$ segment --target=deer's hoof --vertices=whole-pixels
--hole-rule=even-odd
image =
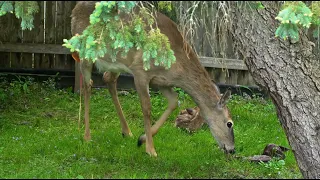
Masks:
[[[145,141],[145,137],[144,133],[141,135],[140,136],[138,139],[138,144],[137,144],[139,148]]]
[[[157,154],[155,150],[153,150],[149,152],[145,152],[151,157],[157,157]]]
[[[84,140],[88,142],[89,141],[91,140],[91,136],[90,135],[88,136],[84,136]]]
[[[141,139],[139,137],[138,140],[137,146],[140,147],[141,147],[141,146],[143,143]]]
[[[129,137],[133,137],[133,135],[130,131],[128,135]]]
[[[122,134],[123,138],[128,137],[126,136],[133,137],[133,135],[130,131],[129,133],[122,132]]]

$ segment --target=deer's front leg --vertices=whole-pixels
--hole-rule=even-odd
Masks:
[[[135,86],[139,96],[143,114],[144,118],[144,125],[146,137],[146,152],[151,156],[157,157],[157,154],[155,150],[152,136],[151,127],[151,105],[149,93],[149,81],[142,80],[140,77],[140,79],[135,76],[134,78]]]
[[[84,60],[81,65],[81,70],[83,78],[84,86],[84,95],[85,113],[85,129],[84,140],[87,141],[91,140],[90,130],[89,119],[90,98],[91,94],[91,90],[92,82],[91,78],[92,66],[93,65],[91,62]]]
[[[157,133],[159,129],[164,123],[170,115],[176,108],[178,104],[178,98],[177,100],[178,95],[177,94],[172,88],[163,87],[159,89],[168,101],[168,106],[164,113],[161,116],[157,122],[151,127],[151,132],[153,137]],[[138,142],[138,146],[141,146],[146,140],[146,134],[144,134],[140,136]]]
[[[131,130],[130,129],[126,121],[118,98],[116,86],[117,86],[117,80],[120,74],[121,73],[105,72],[103,76],[103,80],[107,83],[109,92],[110,92],[111,96],[117,112],[118,116],[119,116],[120,122],[122,129],[122,135],[125,136],[132,136]]]

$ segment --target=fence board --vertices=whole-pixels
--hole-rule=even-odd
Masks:
[[[76,3],[75,1],[67,1],[64,16],[65,17],[64,20],[65,27],[64,30],[64,36],[62,37],[61,44],[63,43],[63,39],[65,38],[68,39],[72,37],[71,30],[71,18],[70,16],[74,7],[75,7]],[[73,70],[75,67],[75,62],[71,55],[69,54],[67,55],[66,56],[66,60],[65,65],[68,69]]]
[[[57,10],[56,15],[56,19],[55,36],[55,44],[62,44],[62,39],[64,38],[65,34],[65,30],[66,26],[65,19],[66,1],[56,1]],[[66,56],[64,55],[56,55],[55,60],[55,69],[64,69],[66,58],[65,60]]]
[[[237,79],[238,81],[238,70],[228,70],[228,72],[227,72],[229,76],[227,79],[226,84],[238,84]]]
[[[211,78],[212,79],[217,83],[226,83],[227,79],[227,75],[225,71],[222,71],[222,69],[207,67],[205,68],[209,74]]]
[[[32,53],[21,53],[20,64],[19,62],[19,67],[24,68],[32,68]],[[34,29],[30,31],[31,30],[24,30],[23,32],[21,28],[22,33],[21,31],[22,35],[23,33],[22,39],[22,43],[26,42],[29,43],[33,41],[33,39]]]
[[[68,1],[72,4],[68,5],[69,6],[71,7],[67,9],[65,9],[69,12],[64,15],[67,16],[67,20],[65,21],[66,25],[66,30],[65,37],[63,37],[68,39],[72,37],[73,35],[71,33],[71,18],[70,16],[75,6],[78,1]],[[70,64],[70,69],[74,70],[75,66],[75,62],[71,55],[69,55],[71,54],[67,55],[67,64],[68,68]]]
[[[60,45],[62,44],[47,44],[25,43],[21,43],[17,44],[13,43],[3,43],[5,44],[0,44],[0,52],[21,52],[36,53],[57,54],[65,54],[70,55],[70,50]],[[205,57],[200,56],[199,59],[202,65],[206,67],[222,68],[233,69],[243,70],[247,70],[247,68],[243,60],[235,59],[225,59],[221,58]]]
[[[21,20],[17,19],[14,15],[14,17],[11,16],[9,25],[11,30],[10,33],[9,42],[14,42],[14,43],[23,41],[22,40],[22,32],[21,28],[19,28],[21,25]],[[11,67],[14,68],[20,68],[21,66],[21,53],[12,53],[11,51],[10,55]]]
[[[199,57],[199,59],[203,66],[208,67],[223,68],[230,69],[247,70],[248,70],[243,60],[229,59],[220,58],[206,57]]]
[[[33,53],[37,53],[56,54],[70,54],[70,50],[60,45],[52,44],[46,44],[28,43],[2,43],[4,44],[0,44],[0,52],[14,52]]]
[[[11,14],[6,14],[8,15],[2,16],[0,18],[0,47],[4,42],[8,42],[9,40],[11,29],[8,28],[12,27],[8,25],[11,23],[11,18],[15,18],[15,16]],[[10,67],[10,52],[0,52],[0,67],[3,68]]]
[[[9,53],[4,52],[0,53],[0,68],[6,68],[10,67],[10,53]]]
[[[63,39],[67,39],[71,38],[71,17],[70,17],[72,10],[75,6],[75,2],[71,1],[57,1],[57,7],[56,22],[57,20],[56,29],[56,37],[55,35],[56,40],[56,44],[62,45],[63,43]],[[55,68],[58,69],[73,69],[74,67],[74,61],[71,57],[70,55],[56,55],[55,63],[56,61]]]
[[[33,53],[21,53],[21,58],[20,67],[25,68],[32,68],[33,58]],[[30,43],[34,42],[34,38],[36,37],[36,28],[34,28],[31,30],[27,29],[23,31],[21,30],[23,34],[22,41],[22,43]],[[34,27],[37,27],[37,23],[36,25],[34,21]],[[38,17],[38,14],[34,16],[37,17]]]
[[[37,35],[36,36],[34,39],[34,43],[44,44],[44,1],[40,1],[38,2],[39,6],[40,10],[39,9],[39,14],[36,15],[34,20],[35,30]],[[38,69],[39,68],[43,66],[42,64],[44,60],[44,53],[42,52],[38,53],[34,53],[34,68]]]
[[[54,44],[55,38],[54,39],[55,31],[54,25],[55,17],[55,1],[46,1],[46,5],[45,24],[45,43],[48,44]],[[45,54],[44,59],[44,63],[41,65],[44,65],[40,68],[54,68],[54,54]]]

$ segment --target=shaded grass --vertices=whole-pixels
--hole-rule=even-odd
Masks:
[[[122,138],[120,123],[110,96],[106,89],[93,89],[90,107],[90,124],[92,140],[88,142],[83,142],[84,125],[78,131],[79,95],[72,93],[70,89],[59,90],[47,86],[55,82],[51,80],[42,84],[35,83],[30,80],[11,82],[1,81],[0,90],[0,178],[7,178],[302,178],[292,152],[287,152],[284,166],[277,165],[277,161],[271,161],[276,166],[270,166],[227,157],[219,149],[206,124],[197,133],[190,134],[183,130],[173,127],[174,121],[179,111],[187,107],[194,107],[195,105],[189,96],[179,90],[179,107],[169,118],[154,138],[154,142],[158,157],[153,159],[146,155],[144,144],[141,148],[137,148],[137,139],[144,131],[142,115],[139,99],[135,92],[131,91],[129,95],[120,95],[119,98],[125,115],[134,137]],[[250,156],[261,154],[265,146],[269,143],[275,143],[286,147],[290,147],[277,118],[274,106],[270,101],[259,98],[248,99],[234,95],[232,99],[228,104],[234,121],[234,131],[237,151],[236,156]],[[165,109],[167,105],[165,98],[157,93],[151,93],[153,123]]]

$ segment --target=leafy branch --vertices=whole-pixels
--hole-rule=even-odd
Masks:
[[[294,2],[285,2],[281,10],[276,18],[276,19],[280,21],[281,24],[277,29],[275,33],[276,37],[279,37],[285,40],[289,37],[295,42],[299,40],[299,28],[303,28],[307,29],[312,25],[318,26],[320,25],[319,16],[320,15],[319,8],[319,2],[312,2],[311,7],[311,9],[304,3],[301,1],[296,2],[292,1]],[[317,37],[317,34],[314,33],[314,37]]]
[[[37,1],[0,1],[0,16],[2,16],[8,13],[15,13],[15,16],[19,19],[21,19],[21,24],[22,30],[26,30],[27,29],[32,30],[34,27],[33,22],[35,13],[39,12],[39,8],[38,3]]]
[[[151,28],[155,21],[152,13],[149,13],[146,8],[140,6],[140,10],[137,14],[132,11],[136,4],[136,2],[130,1],[102,1],[97,3],[96,4],[95,9],[90,17],[90,25],[85,29],[81,35],[77,34],[68,40],[64,38],[64,46],[70,49],[71,52],[78,52],[80,59],[92,60],[94,62],[99,58],[103,58],[107,52],[114,63],[119,52],[122,57],[125,57],[131,48],[141,49],[143,53],[142,57],[145,70],[149,70],[152,59],[155,66],[162,66],[169,69],[176,59],[170,45],[168,38],[163,34],[162,34],[158,28]],[[120,12],[130,14],[131,20],[127,21],[123,21],[119,16]],[[147,27],[150,27],[150,31],[146,31]]]

